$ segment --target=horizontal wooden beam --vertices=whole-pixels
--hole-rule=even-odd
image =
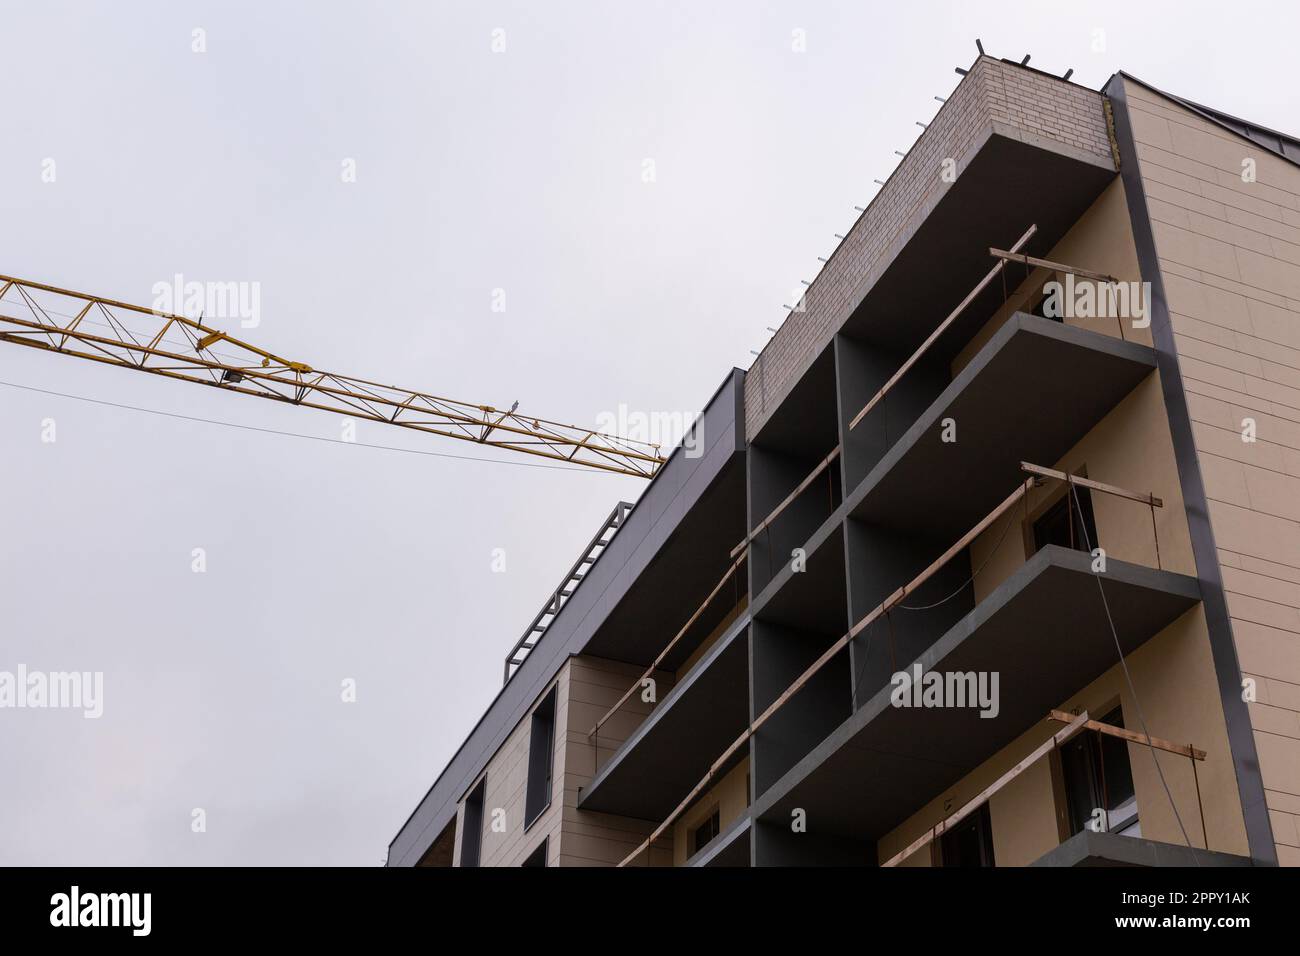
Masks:
[[[1196,760],[1205,761],[1207,752],[1190,745],[1178,744],[1164,739],[1153,737],[1123,728],[1090,719],[1087,723],[1087,729],[1128,741],[1139,745],[1152,747]],[[1075,715],[1054,709],[1050,714],[1050,719],[1060,722],[1073,722]]]
[[[931,828],[927,833],[881,865],[885,867],[894,867],[959,823],[1037,761],[1082,731],[1089,730],[1113,736],[1143,745],[1148,745],[1197,760],[1205,760],[1206,753],[1194,747],[1176,744],[1157,738],[1153,738],[1092,719],[1086,710],[1077,715],[1054,709],[1047,714],[1050,719],[1067,725],[1033,751],[969,802]]]
[[[1077,717],[1072,716],[1068,726],[1055,734],[954,813],[939,822],[920,838],[882,864],[883,867],[894,867],[939,837],[973,812],[1014,779],[1040,759],[1083,730],[1089,720],[1087,711]]]
[[[1119,280],[1113,276],[1084,269],[1011,251],[989,248],[990,255],[1008,261],[1020,262],[1031,266],[1045,268],[1055,271],[1063,272],[1109,284],[1116,284]]]
[[[1136,501],[1154,507],[1163,507],[1162,499],[1151,494],[1138,493],[1076,475],[1021,461],[1021,471],[1043,477],[1066,482],[1108,494]]]

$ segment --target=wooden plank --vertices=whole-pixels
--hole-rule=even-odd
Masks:
[[[850,430],[854,428],[922,356],[941,335],[1004,268],[1005,262],[999,262],[936,328],[921,345],[854,417],[849,425]],[[1037,225],[1033,225],[1013,244],[1012,249],[1018,252],[1037,231]]]
[[[1038,747],[957,811],[930,828],[929,832],[883,863],[882,867],[894,867],[934,840],[984,804],[995,794],[1044,756],[1082,731],[1090,721],[1086,711],[1077,717],[1070,715],[1069,724]]]
[[[651,664],[623,695],[593,726],[587,734],[588,738],[594,736],[602,725],[628,700],[642,683],[653,674],[670,651],[693,625],[745,560],[745,555],[735,560],[701,605],[657,656]]]
[[[1087,725],[1088,729],[1144,746],[1149,746],[1196,760],[1205,761],[1207,752],[1190,745],[1178,744],[1161,738],[1149,737],[1147,735],[1091,719]],[[1069,722],[1074,719],[1074,715],[1054,709],[1050,714],[1050,719],[1060,722]]]
[[[774,521],[839,455],[841,451],[840,446],[836,446],[790,494],[741,542],[731,550],[729,556],[734,559]]]
[[[749,728],[738,737],[711,766],[705,775],[670,814],[668,818],[655,829],[650,836],[618,864],[619,868],[625,867],[653,844],[698,797],[718,773],[725,762],[749,739],[753,732],[753,728]]]
[[[1067,482],[1105,493],[1135,501],[1154,507],[1163,507],[1163,500],[1153,495],[1134,492],[1116,486],[1095,481],[1079,476],[1021,461],[1021,471],[1044,477]]]
[[[1109,284],[1116,284],[1119,280],[1112,276],[1018,253],[1016,250],[1009,251],[990,248],[989,253],[993,256],[1008,261],[1020,262],[1029,265],[1072,274],[1078,276]]]

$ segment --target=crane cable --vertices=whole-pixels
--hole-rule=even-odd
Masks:
[[[185,421],[215,425],[286,437],[440,458],[588,474],[617,474],[595,469],[574,467],[428,451],[397,446],[351,441],[200,417],[180,414],[144,407],[104,400],[0,380],[0,386],[69,399],[102,406],[133,411]]]

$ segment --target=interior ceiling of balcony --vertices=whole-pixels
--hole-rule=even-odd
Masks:
[[[647,666],[660,653],[707,597],[731,564],[730,551],[746,534],[744,457],[736,454],[693,509],[682,515],[673,533],[585,647],[585,654]],[[727,588],[713,600],[677,646],[670,667],[680,662],[718,625],[735,604],[735,589]],[[743,565],[740,571],[740,594],[746,591]]]
[[[788,395],[782,399],[757,436],[750,436],[753,443],[771,451],[819,460],[832,450],[839,442],[836,414],[837,400],[833,344],[828,344]]]
[[[909,355],[978,283],[997,261],[989,255],[989,247],[1008,249],[1033,224],[1039,229],[1022,252],[1043,257],[1056,244],[1117,175],[1115,171],[995,134],[989,138],[850,316],[842,331],[854,338]],[[997,279],[968,308],[936,346],[937,354],[949,360],[1003,301],[1002,283]],[[1018,281],[1020,277],[1012,266],[1008,276]]]

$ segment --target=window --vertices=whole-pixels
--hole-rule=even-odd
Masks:
[[[1032,527],[1034,553],[1048,545],[1057,545],[1075,550],[1088,551],[1098,546],[1097,532],[1089,489],[1078,485],[1066,488],[1066,494],[1049,507],[1034,521]],[[1075,497],[1077,491],[1077,503]]]
[[[464,807],[464,833],[462,837],[460,867],[479,867],[480,861],[481,837],[482,833],[485,787],[485,777],[475,786],[466,799]]]
[[[525,860],[520,866],[526,868],[545,868],[546,866],[548,843],[549,838],[546,838]]]
[[[941,835],[939,843],[941,866],[959,868],[991,867],[995,866],[989,809],[987,803]]]
[[[692,855],[700,851],[719,835],[720,829],[720,815],[719,808],[715,807],[707,818],[690,832],[690,851]]]
[[[1135,794],[1126,740],[1092,731],[1084,731],[1059,749],[1066,797],[1070,835],[1076,834],[1086,827],[1097,830],[1099,822],[1104,830],[1140,837]],[[1118,727],[1123,727],[1121,710],[1117,708],[1100,721]]]
[[[556,698],[556,690],[554,686],[532,714],[525,805],[525,828],[529,827],[551,804],[554,740],[554,725]]]

